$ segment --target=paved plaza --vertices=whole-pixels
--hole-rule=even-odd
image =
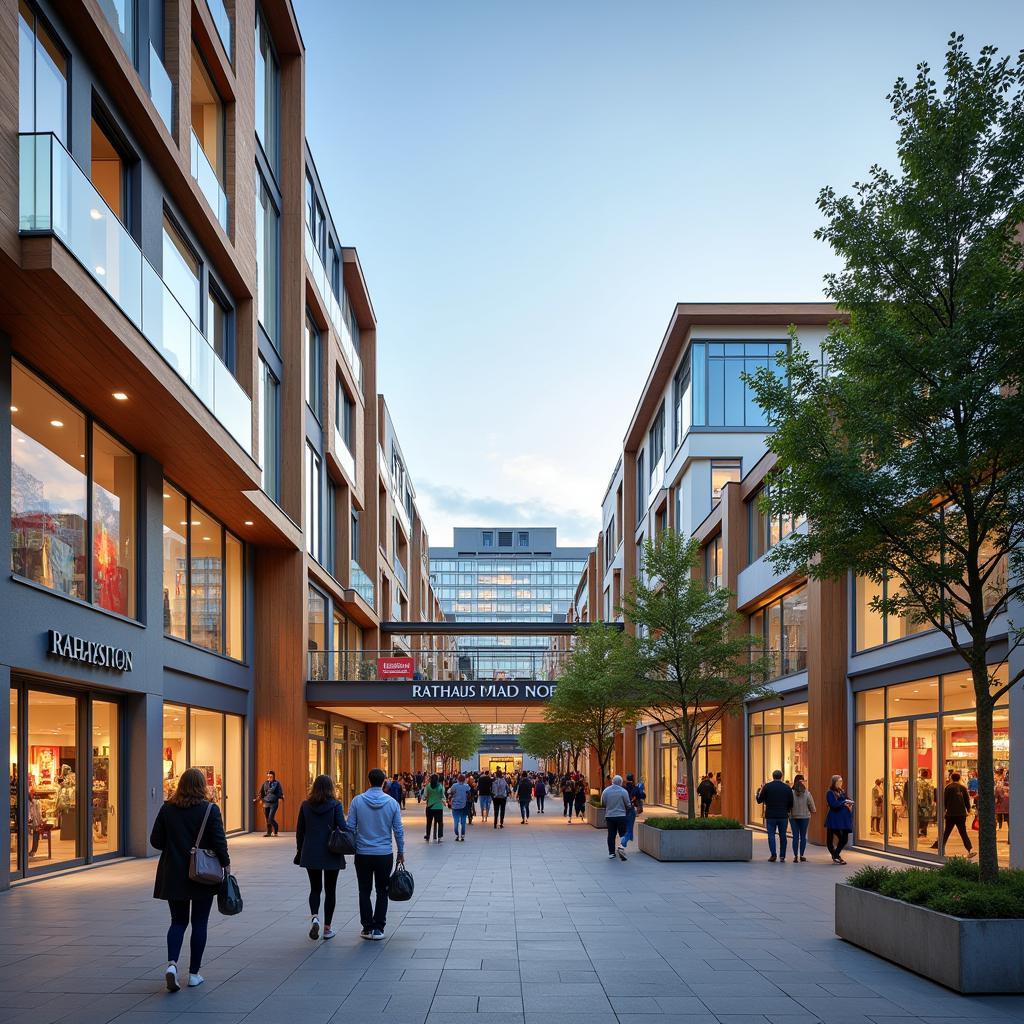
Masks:
[[[203,986],[171,995],[163,987],[167,909],[150,897],[156,861],[129,861],[0,893],[0,1024],[241,1024],[321,1024],[343,1022],[397,1024],[587,1024],[674,1021],[684,1024],[857,1024],[920,1020],[933,1024],[1024,1020],[1024,997],[962,997],[841,942],[832,932],[832,887],[841,874],[816,847],[808,864],[768,864],[760,837],[754,864],[660,864],[633,850],[627,863],[607,861],[603,834],[581,823],[568,827],[555,812],[522,825],[514,814],[502,832],[477,824],[464,843],[424,844],[422,811],[409,805],[407,862],[418,886],[413,902],[392,906],[385,943],[360,940],[353,869],[342,872],[334,941],[313,943],[307,938],[306,873],[292,865],[293,837],[248,836],[232,841],[233,862],[245,899],[245,912],[237,918],[212,917]],[[849,871],[865,860],[851,854]]]

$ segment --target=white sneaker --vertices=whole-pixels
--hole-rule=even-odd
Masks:
[[[616,854],[612,853],[608,855],[608,858],[614,860],[616,859]]]
[[[323,933],[323,939],[326,940],[332,939],[336,934],[332,927],[326,926]]]
[[[380,941],[384,939],[384,935],[382,931],[378,930],[373,930],[370,937],[374,941]]]
[[[197,974],[189,974],[188,987],[197,987],[204,983],[204,978],[200,974],[196,973]]]
[[[309,932],[309,938],[312,940],[318,940],[320,933],[320,923],[317,917],[313,917],[311,921],[311,926]]]
[[[169,992],[179,992],[180,986],[178,979],[176,965],[172,963],[167,966],[165,973],[165,981],[166,987]]]
[[[620,847],[617,852],[620,860],[625,861],[628,859],[626,854],[624,850]]]

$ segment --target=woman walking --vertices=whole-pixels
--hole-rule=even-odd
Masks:
[[[577,779],[574,795],[574,809],[577,817],[584,821],[585,818],[585,807],[589,791],[589,787],[585,779],[581,778]]]
[[[833,775],[827,795],[828,809],[825,821],[826,827],[826,845],[832,857],[833,863],[843,865],[847,863],[840,855],[845,846],[853,827],[852,813],[853,803],[848,797],[843,785],[843,778],[839,775]]]
[[[563,801],[563,815],[571,826],[573,819],[573,807],[575,792],[575,785],[573,781],[570,777],[566,776],[562,781],[561,786],[561,790]]]
[[[797,774],[794,779],[793,790],[793,805],[790,813],[793,847],[793,862],[807,862],[805,854],[810,817],[817,810],[812,796],[805,784],[805,777],[801,774]]]
[[[429,842],[433,834],[438,844],[442,841],[443,833],[443,819],[446,800],[444,788],[441,784],[439,776],[435,773],[430,776],[429,783],[426,788],[426,833],[424,837],[425,841]]]
[[[150,839],[151,845],[161,851],[156,873],[154,898],[168,901],[172,921],[167,934],[168,963],[165,972],[165,983],[169,992],[180,990],[177,967],[186,929],[191,919],[190,958],[187,985],[193,988],[205,981],[199,972],[207,940],[208,920],[218,885],[191,881],[189,870],[192,848],[211,850],[226,872],[231,862],[219,807],[208,800],[206,776],[200,769],[193,767],[185,771],[179,779],[174,795],[163,804],[155,820]]]
[[[324,920],[323,939],[332,939],[336,934],[331,927],[336,903],[336,890],[339,871],[345,869],[346,861],[342,853],[332,853],[329,847],[331,834],[336,829],[346,830],[346,822],[341,803],[336,798],[334,781],[329,775],[321,774],[315,778],[306,800],[300,806],[296,828],[296,854],[294,862],[307,870],[310,890],[308,900],[311,916],[309,938],[314,941],[320,937],[321,929],[319,917],[321,894],[324,898]]]

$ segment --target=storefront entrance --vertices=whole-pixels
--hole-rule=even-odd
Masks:
[[[12,879],[91,862],[120,854],[122,847],[121,703],[111,695],[31,684],[13,684],[10,691],[10,868]]]
[[[480,754],[480,771],[487,770],[493,774],[499,770],[506,774],[522,771],[523,761],[522,755],[494,755]]]

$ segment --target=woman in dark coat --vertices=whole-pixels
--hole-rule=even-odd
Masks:
[[[319,775],[314,781],[307,798],[300,806],[296,828],[296,840],[297,852],[293,862],[307,870],[310,885],[309,906],[311,914],[310,939],[315,940],[320,937],[319,913],[321,894],[324,893],[324,940],[332,938],[336,935],[331,926],[336,903],[336,889],[339,871],[346,868],[344,855],[331,853],[327,844],[334,828],[346,829],[346,822],[341,803],[336,799],[334,782],[329,775]]]
[[[577,816],[582,819],[585,817],[585,808],[589,792],[589,788],[585,780],[581,778],[577,780],[574,795],[574,808]]]
[[[156,873],[154,898],[168,901],[172,922],[167,934],[168,964],[165,973],[165,984],[171,993],[179,990],[177,962],[191,915],[190,961],[188,987],[196,987],[204,982],[199,972],[206,944],[208,920],[218,886],[192,881],[189,877],[190,854],[193,847],[212,850],[225,871],[231,863],[219,806],[208,800],[205,774],[197,768],[189,768],[180,776],[174,796],[163,804],[155,820],[150,839],[151,845],[161,851]]]

